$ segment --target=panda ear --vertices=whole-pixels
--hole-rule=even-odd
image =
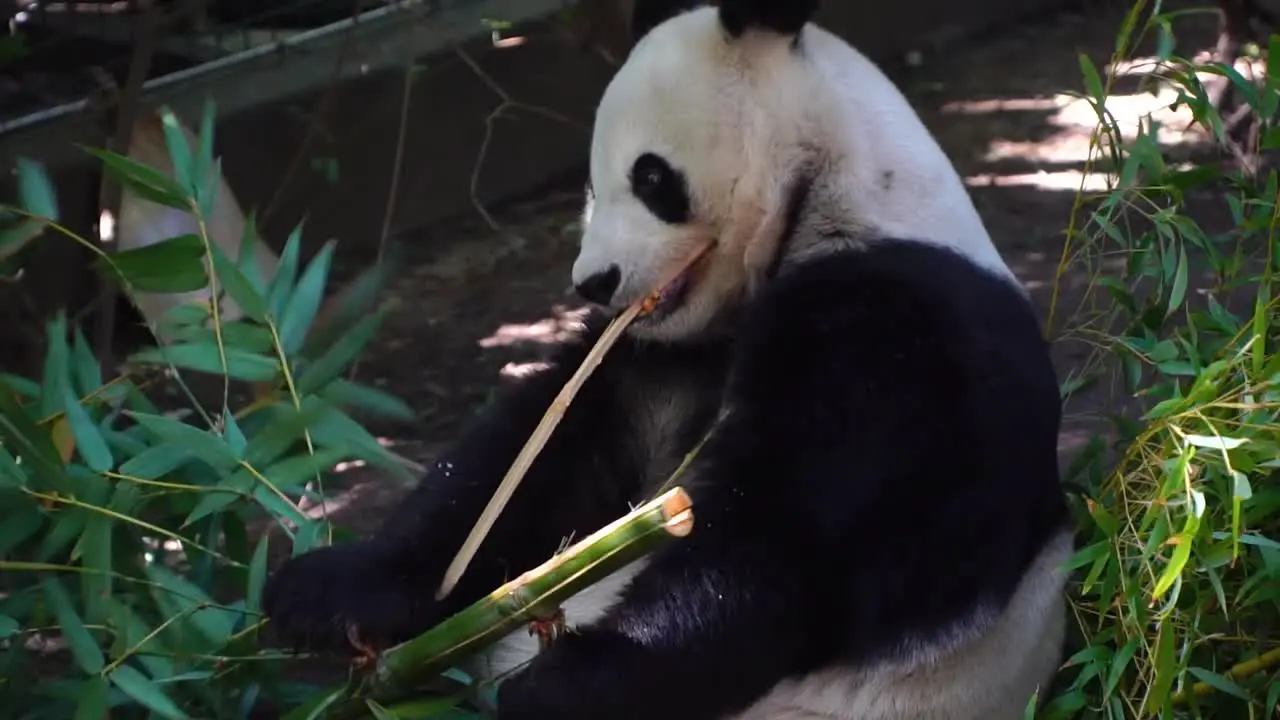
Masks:
[[[722,25],[731,36],[738,37],[747,29],[756,28],[791,36],[797,35],[817,11],[819,0],[721,0],[719,13]]]
[[[631,32],[633,44],[641,39],[652,29],[666,20],[679,14],[708,4],[705,0],[634,0],[631,17]]]

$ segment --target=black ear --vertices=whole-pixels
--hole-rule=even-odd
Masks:
[[[765,29],[786,35],[796,35],[817,11],[819,0],[723,0],[720,4],[720,16],[722,24],[730,35],[736,37],[749,28]]]
[[[631,22],[631,32],[633,43],[638,41],[657,25],[674,16],[687,11],[710,3],[698,0],[634,0]]]

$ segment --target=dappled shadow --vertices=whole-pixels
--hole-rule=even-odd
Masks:
[[[361,365],[361,378],[400,393],[420,410],[421,424],[377,429],[405,440],[398,451],[424,463],[455,436],[501,378],[539,361],[548,339],[562,332],[578,306],[567,295],[569,271],[576,250],[582,176],[573,176],[544,192],[494,211],[500,231],[475,216],[416,230],[406,244],[419,253],[392,290],[393,308],[378,345]],[[1069,95],[1083,87],[1077,54],[1083,52],[1104,68],[1120,21],[1119,14],[1100,12],[1089,16],[1065,15],[948,49],[945,58],[925,58],[921,66],[894,75],[959,169],[993,237],[1043,313],[1047,314],[1062,253],[1064,233],[1079,189],[1102,188],[1104,165],[1094,165],[1094,175],[1084,174],[1095,113],[1086,103]],[[1139,89],[1140,64],[1117,82],[1109,106],[1123,129],[1132,128],[1140,116],[1154,112],[1165,124],[1160,136],[1173,162],[1200,162],[1216,158],[1202,136],[1185,132],[1190,115],[1163,110],[1174,98],[1169,92],[1154,95]],[[362,532],[376,525],[380,509],[395,501],[403,489],[367,467],[341,474],[354,496],[334,517]],[[1080,447],[1098,426],[1095,416],[1106,410],[1104,389],[1071,398],[1061,444],[1064,454]],[[1180,53],[1188,56],[1213,45],[1213,18],[1191,19],[1178,28]],[[1058,282],[1060,312],[1069,313],[1082,304],[1091,280],[1074,269]],[[1221,227],[1228,219],[1217,197],[1192,198],[1192,214],[1206,228]],[[1091,350],[1081,342],[1063,341],[1055,345],[1055,359],[1064,378]],[[1140,46],[1137,55],[1150,54],[1153,48]],[[365,483],[379,483],[376,491],[360,487]]]

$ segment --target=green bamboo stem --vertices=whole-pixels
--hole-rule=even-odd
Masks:
[[[414,639],[380,653],[373,670],[331,706],[326,716],[332,720],[369,716],[365,697],[381,702],[401,700],[417,686],[439,674],[459,660],[495,642],[547,610],[556,608],[566,599],[671,540],[687,536],[693,529],[692,501],[686,491],[676,486],[580,541],[533,570],[528,571]]]
[[[1228,679],[1239,681],[1280,665],[1280,648],[1277,648],[1249,660],[1241,662],[1231,667],[1225,674]],[[1173,705],[1182,706],[1188,703],[1193,695],[1197,697],[1204,697],[1214,692],[1213,686],[1206,682],[1196,682],[1189,690],[1184,690],[1174,695],[1172,699]]]

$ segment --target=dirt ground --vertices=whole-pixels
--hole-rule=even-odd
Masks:
[[[399,394],[421,411],[418,425],[375,427],[401,453],[424,464],[457,434],[467,417],[486,397],[505,365],[533,360],[539,344],[578,303],[568,292],[570,267],[576,251],[581,178],[575,178],[530,198],[488,210],[502,227],[495,231],[479,214],[423,229],[404,239],[413,259],[389,292],[394,307],[376,345],[361,363],[360,377]],[[1061,93],[1082,88],[1077,54],[1084,51],[1102,68],[1113,47],[1120,16],[1097,12],[1087,15],[1067,14],[940,49],[894,76],[970,184],[971,193],[994,238],[1043,311],[1048,309],[1054,274],[1094,121],[1087,105],[1068,103]],[[398,500],[405,487],[371,470],[356,469],[342,474],[345,492],[329,507],[336,521],[362,532],[374,529],[383,510]],[[1086,440],[1102,401],[1085,396],[1070,402],[1061,448],[1065,456]],[[1215,22],[1208,18],[1179,33],[1179,50],[1184,56],[1211,47]],[[1117,97],[1117,114],[1130,117],[1162,104],[1150,96]],[[1056,358],[1063,376],[1083,358],[1083,348],[1061,343]],[[1082,278],[1068,278],[1061,306],[1071,308],[1079,300]],[[1167,139],[1199,155],[1187,139],[1172,131]],[[1205,222],[1212,224],[1212,199],[1205,199]]]

